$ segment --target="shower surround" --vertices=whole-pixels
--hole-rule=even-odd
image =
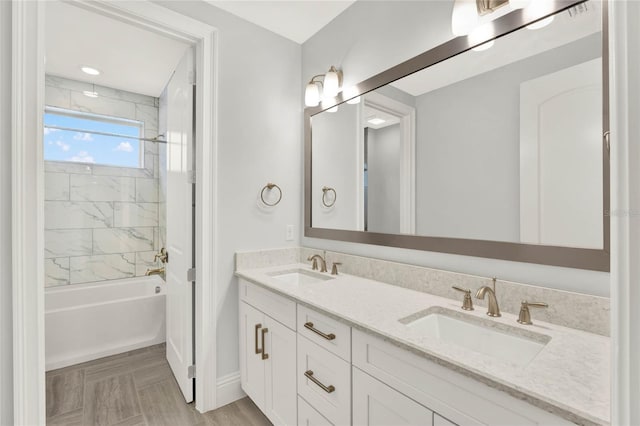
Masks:
[[[164,240],[159,225],[160,210],[159,181],[159,152],[157,143],[144,142],[144,168],[130,168],[81,163],[45,161],[45,286],[56,286],[127,278],[144,275],[146,269],[158,267],[153,257]],[[144,121],[145,137],[155,137],[158,133],[158,98],[97,86],[98,98],[83,96],[83,90],[93,90],[90,84],[47,75],[45,105],[73,110]]]

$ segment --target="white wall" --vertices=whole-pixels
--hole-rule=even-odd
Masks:
[[[312,221],[313,225],[320,228],[343,229],[350,230],[359,229],[360,218],[359,195],[359,177],[362,172],[359,168],[359,151],[357,142],[360,129],[359,109],[360,105],[343,104],[337,112],[320,114],[313,119],[313,126],[316,143],[313,144],[312,151],[314,163],[319,165],[313,169],[312,182]],[[322,188],[326,186],[332,188],[336,191],[335,205],[329,207],[324,206],[322,202],[323,193]],[[326,198],[327,205],[333,201],[333,193],[327,193]]]
[[[0,6],[0,425],[9,425],[13,423],[13,411],[12,336],[12,320],[11,235],[11,133],[10,125],[11,109],[11,2],[1,1]]]
[[[216,27],[219,31],[218,124],[218,223],[217,248],[219,256],[216,280],[219,305],[218,317],[217,368],[219,378],[239,371],[238,336],[238,297],[237,280],[233,275],[235,250],[298,245],[302,183],[300,179],[303,141],[301,135],[302,119],[301,46],[295,43],[200,1],[158,1],[163,6]],[[275,208],[265,209],[258,206],[259,192],[267,182],[274,182],[283,189],[282,201]],[[287,224],[295,225],[296,233],[294,241],[285,241]]]
[[[400,124],[395,124],[379,129],[368,128],[367,134],[368,195],[367,208],[368,231],[400,234],[400,175],[402,145]]]
[[[345,87],[351,86],[437,45],[451,38],[450,21],[452,2],[363,2],[355,3],[305,43],[302,47],[302,79],[324,72],[332,63],[344,70]],[[386,259],[460,272],[488,276],[496,276],[503,279],[603,296],[609,295],[609,274],[605,273],[454,255],[349,243],[302,237],[300,242],[306,246]]]

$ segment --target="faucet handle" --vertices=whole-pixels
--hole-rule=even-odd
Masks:
[[[471,290],[469,289],[464,289],[456,286],[452,286],[453,289],[464,293],[463,305],[460,307],[464,310],[470,310],[468,311],[474,310],[473,303],[471,296]]]
[[[539,302],[535,302],[521,301],[521,307],[518,320],[516,321],[521,324],[528,325],[533,324],[531,320],[531,316],[530,314],[529,307],[539,307],[546,308],[549,306],[547,303]]]
[[[331,275],[338,275],[338,266],[342,265],[342,263],[340,262],[333,262],[332,268]]]

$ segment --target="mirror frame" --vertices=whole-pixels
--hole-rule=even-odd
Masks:
[[[312,227],[312,138],[311,117],[349,99],[341,93],[331,101],[323,101],[321,106],[306,108],[304,112],[305,166],[305,236],[309,237],[453,254],[574,268],[609,272],[610,268],[610,164],[609,141],[610,120],[609,111],[608,6],[608,0],[597,1],[602,5],[602,41],[603,135],[602,142],[603,166],[603,249],[593,249],[527,244],[497,241],[382,233]],[[544,8],[533,15],[526,9],[516,10],[501,17],[489,24],[492,28],[491,34],[479,41],[473,42],[466,36],[457,37],[357,84],[350,93],[350,98],[362,95],[418,71],[462,53],[486,42],[518,30],[533,22],[565,10],[586,1],[553,0],[546,3]]]

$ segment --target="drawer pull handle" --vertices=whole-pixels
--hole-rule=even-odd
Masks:
[[[325,339],[328,340],[333,340],[336,338],[335,334],[331,333],[330,334],[326,334],[315,328],[314,329],[314,324],[311,322],[305,322],[304,327],[319,335]]]
[[[268,331],[268,328],[263,328],[261,331],[262,351],[262,360],[265,360],[269,358],[269,356],[266,352],[265,341],[265,335]]]
[[[312,370],[308,370],[304,373],[305,377],[306,377],[326,392],[331,393],[335,391],[335,387],[332,385],[326,386],[313,376],[313,374],[314,374]]]
[[[254,332],[255,340],[255,354],[259,354],[263,352],[263,349],[259,349],[258,344],[258,330],[263,326],[260,324],[256,324],[255,327],[255,334]]]

